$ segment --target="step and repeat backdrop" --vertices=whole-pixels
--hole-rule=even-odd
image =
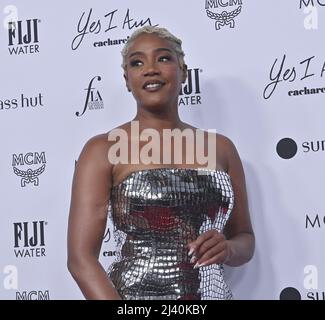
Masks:
[[[75,163],[84,144],[90,137],[107,131],[133,118],[136,112],[135,101],[124,85],[120,51],[131,33],[141,26],[154,25],[165,27],[182,39],[188,67],[188,78],[179,97],[179,110],[182,119],[200,128],[215,129],[233,140],[241,156],[246,176],[251,216],[256,236],[256,251],[253,259],[243,267],[226,268],[226,277],[236,299],[325,299],[325,257],[323,248],[325,227],[324,183],[325,179],[325,51],[324,43],[325,21],[325,0],[242,0],[151,1],[147,0],[99,1],[46,1],[36,0],[7,2],[0,0],[0,83],[0,198],[0,298],[17,300],[82,299],[82,294],[66,268],[67,251],[66,244],[71,185]],[[110,222],[106,230],[100,258],[106,269],[114,259],[116,250]]]

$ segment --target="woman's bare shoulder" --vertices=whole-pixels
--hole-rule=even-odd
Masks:
[[[101,160],[105,159],[106,162],[108,160],[107,155],[110,148],[115,142],[116,144],[116,139],[111,139],[112,132],[114,132],[114,129],[122,129],[126,130],[127,126],[128,125],[124,124],[117,127],[106,132],[95,135],[89,138],[88,139],[84,145],[80,155],[80,157],[85,158],[92,158],[92,159],[96,158],[97,160]]]
[[[242,165],[240,156],[237,150],[237,148],[235,144],[230,138],[220,134],[218,134],[217,137],[217,145],[221,151],[222,156],[225,164],[226,164],[227,172],[237,172],[237,173],[242,171]]]
[[[217,146],[225,152],[233,152],[236,148],[232,140],[228,137],[222,134],[218,133],[216,133],[216,140]]]
[[[116,136],[123,140],[123,136],[127,139],[130,128],[130,122],[127,122],[116,127],[106,132],[95,135],[89,138],[86,142],[81,153],[80,157],[90,159],[95,159],[99,161],[104,162],[109,165],[112,165],[109,160],[108,154],[110,149],[116,142]]]
[[[185,123],[185,128],[191,129],[194,131],[200,131],[205,133],[207,138],[209,135],[213,135],[215,139],[217,147],[217,149],[222,151],[223,153],[227,152],[233,152],[236,148],[234,144],[231,139],[224,135],[219,133],[214,130],[209,130],[198,128],[194,126],[187,123]]]
[[[109,131],[106,133],[109,134],[117,130],[122,130],[129,131],[131,128],[132,121],[127,121],[129,122],[126,122],[118,126],[113,128]]]
[[[126,132],[129,130],[130,126],[130,122],[126,122],[126,123],[120,125],[104,133],[101,133],[93,136],[88,139],[84,147],[88,147],[88,149],[95,149],[99,150],[102,149],[106,151],[113,143],[114,142],[110,139],[110,135],[114,132],[118,130],[123,130]]]
[[[102,133],[91,137],[87,140],[84,146],[83,151],[87,152],[87,153],[91,152],[92,153],[100,153],[102,150],[102,152],[108,149],[109,146],[108,133]]]

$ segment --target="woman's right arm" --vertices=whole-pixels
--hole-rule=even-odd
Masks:
[[[112,179],[111,172],[112,166],[108,161],[108,150],[109,144],[106,133],[95,137],[89,140],[84,147],[77,162],[73,179],[71,201],[68,226],[68,269],[77,283],[86,299],[103,299],[114,300],[121,299],[118,293],[98,259],[106,226],[108,205]]]

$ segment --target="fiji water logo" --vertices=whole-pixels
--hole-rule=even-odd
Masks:
[[[24,222],[17,222],[13,223],[14,231],[14,253],[16,258],[27,258],[44,257],[46,256],[45,237],[45,228],[47,225],[47,221],[34,221],[30,222],[26,221]]]
[[[7,21],[8,25],[6,27],[8,30],[8,48],[10,55],[31,54],[39,53],[39,34],[38,27],[41,20],[39,19],[26,19],[28,20],[11,21]]]
[[[235,28],[235,18],[241,13],[242,5],[242,0],[231,0],[227,1],[221,0],[205,0],[205,8],[208,18],[215,20],[215,29],[218,30],[225,26],[229,26],[231,28]]]
[[[202,69],[198,68],[194,68],[192,69],[188,69],[187,72],[187,78],[185,83],[182,87],[179,96],[178,106],[194,106],[201,105],[202,103],[202,97],[200,83],[200,74],[202,73]]]

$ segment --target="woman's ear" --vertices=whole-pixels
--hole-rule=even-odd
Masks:
[[[125,80],[126,86],[128,91],[131,92],[131,90],[128,84],[128,78],[125,72],[124,75],[123,74]]]
[[[187,79],[188,71],[187,73],[188,69],[188,68],[186,64],[184,63],[182,70],[183,73],[182,78],[182,83],[185,83]]]

